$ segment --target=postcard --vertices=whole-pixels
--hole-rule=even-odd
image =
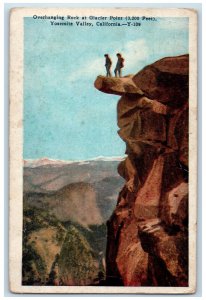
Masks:
[[[10,200],[9,272],[10,288],[13,293],[120,294],[161,293],[172,294],[195,293],[196,286],[197,129],[197,12],[189,9],[91,8],[22,8],[12,8],[10,15]]]

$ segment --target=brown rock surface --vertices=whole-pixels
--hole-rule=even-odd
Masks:
[[[188,100],[188,86],[189,64],[189,55],[183,55],[176,57],[170,57],[164,58],[148,66],[147,66],[133,77],[133,80],[137,86],[141,89],[148,98],[157,100],[173,107],[179,107]]]
[[[146,67],[134,76],[119,78],[112,78],[98,77],[94,86],[102,92],[121,95],[117,108],[117,119],[120,137],[125,141],[127,158],[118,167],[119,174],[125,179],[126,183],[119,195],[116,208],[108,222],[107,261],[107,285],[145,286],[187,286],[188,282],[188,159],[188,80],[189,58],[188,54],[176,57],[164,58]]]
[[[124,77],[120,78],[112,77],[98,76],[94,84],[97,89],[106,93],[119,95],[130,94],[138,94],[142,95],[143,93],[136,85],[133,81],[131,77],[131,76]]]

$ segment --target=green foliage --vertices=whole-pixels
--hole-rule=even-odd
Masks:
[[[53,227],[57,227],[61,226],[61,223],[57,220],[55,216],[49,213],[45,210],[34,207],[24,206],[23,215],[23,238],[27,238],[29,234],[35,231],[39,230],[43,228]]]
[[[78,230],[86,239],[90,246],[93,250],[95,256],[98,256],[98,253],[102,251],[104,251],[103,252],[105,256],[106,250],[106,245],[107,229],[106,224],[96,225],[90,225],[89,228],[86,228],[82,226],[81,225],[70,221],[71,222],[65,222],[64,224],[65,228],[69,228],[70,224],[71,225],[75,226]]]
[[[35,250],[32,246],[31,244],[27,244],[23,243],[23,247],[22,264],[23,265],[22,272],[22,280],[24,285],[26,285],[41,284],[45,282],[45,273],[46,267],[44,262],[41,257],[37,254]]]
[[[61,229],[60,228],[56,235],[56,240],[58,244],[58,245],[62,244],[64,238],[64,234],[65,232]]]
[[[73,222],[61,222],[54,216],[45,209],[41,209],[27,205],[24,203],[23,218],[23,256],[22,261],[23,265],[22,270],[22,283],[25,285],[40,285],[53,284],[53,280],[56,279],[56,271],[52,269],[49,275],[47,272],[47,267],[41,256],[37,253],[35,240],[38,240],[38,233],[39,229],[55,227],[58,231],[52,241],[54,244],[63,245],[59,257],[54,261],[54,267],[56,263],[59,269],[60,278],[64,278],[63,282],[66,282],[69,277],[68,284],[72,282],[76,285],[86,285],[91,284],[95,280],[101,280],[105,276],[104,272],[105,272],[101,259],[101,257],[105,255],[106,241],[106,225],[93,225],[87,228]],[[31,242],[31,234],[35,232],[34,239]],[[67,231],[66,238],[65,237],[65,230]]]
[[[71,278],[72,282],[77,285],[90,283],[92,279],[98,273],[98,269],[94,262],[93,253],[92,249],[87,241],[78,230],[78,229],[71,225],[68,228],[66,237],[60,254],[59,263],[60,271],[62,275],[65,279],[67,278]]]
[[[28,205],[24,205],[23,216],[23,242],[22,265],[22,283],[25,285],[39,285],[46,284],[47,280],[46,267],[45,263],[41,257],[37,252],[35,248],[36,241],[30,241],[30,235],[35,231],[38,238],[38,231],[43,228],[56,227],[58,230],[57,238],[53,243],[62,243],[64,235],[64,229],[62,225],[54,216],[50,214],[46,211],[35,207],[29,207]]]
[[[102,251],[103,251],[105,255],[106,249],[106,245],[107,229],[106,224],[103,224],[99,225],[90,225],[90,227],[91,231],[89,231],[88,240],[91,245],[92,245],[93,249],[97,249],[95,250],[99,252]]]

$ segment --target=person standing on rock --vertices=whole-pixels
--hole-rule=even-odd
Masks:
[[[118,58],[115,70],[114,69],[115,77],[118,77],[119,74],[119,77],[122,77],[122,70],[121,70],[124,66],[124,59],[120,53],[118,53],[116,54]]]
[[[111,71],[112,61],[108,54],[106,54],[104,55],[105,59],[105,63],[106,71],[106,75],[107,77],[111,77],[112,76],[111,73],[110,69]]]

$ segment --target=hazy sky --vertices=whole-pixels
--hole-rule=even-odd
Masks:
[[[86,159],[101,156],[123,156],[125,151],[125,144],[118,135],[116,106],[120,96],[111,95],[102,93],[94,88],[94,81],[99,74],[105,75],[104,54],[109,53],[113,60],[113,70],[116,63],[116,53],[121,52],[125,58],[125,67],[122,75],[136,73],[145,66],[163,57],[188,53],[188,18],[162,18],[154,22],[143,23],[141,27],[85,27],[51,26],[50,21],[40,20],[33,20],[33,18],[25,18],[24,29],[24,139],[24,158],[36,158],[47,157],[56,159],[75,160]]]

